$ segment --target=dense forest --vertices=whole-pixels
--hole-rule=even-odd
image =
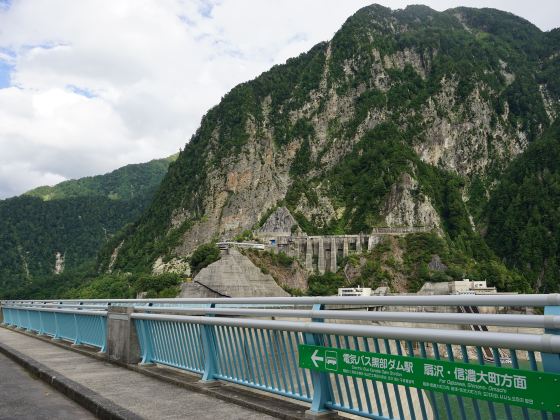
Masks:
[[[21,196],[0,201],[0,297],[24,296],[39,288],[46,294],[67,290],[70,284],[79,283],[84,273],[95,274],[93,265],[99,249],[125,225],[136,220],[147,207],[172,158],[123,167],[108,174],[63,182],[53,187],[40,187]],[[60,264],[56,269],[57,255]]]
[[[523,272],[535,289],[545,292],[560,292],[560,124],[557,120],[544,134],[541,139],[532,143],[522,155],[511,164],[492,195],[488,205],[487,214],[488,231],[486,237],[487,242],[508,265]]]

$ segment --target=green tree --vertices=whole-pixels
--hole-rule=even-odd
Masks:
[[[343,287],[344,285],[344,278],[336,273],[328,272],[322,275],[316,274],[309,277],[308,282],[308,295],[315,296],[319,296],[338,295],[338,288]]]
[[[220,251],[217,246],[213,243],[207,243],[199,246],[193,253],[190,258],[191,271],[194,276],[203,268],[220,259]]]

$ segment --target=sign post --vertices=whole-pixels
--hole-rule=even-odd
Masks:
[[[461,396],[553,412],[560,412],[560,375],[558,374],[447,361],[367,352],[302,344],[299,347],[299,366],[316,371],[357,377]]]

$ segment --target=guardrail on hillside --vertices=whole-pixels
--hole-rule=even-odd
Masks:
[[[333,409],[377,419],[420,419],[551,418],[552,412],[560,412],[560,402],[554,399],[560,392],[559,382],[546,383],[560,378],[548,374],[560,372],[560,295],[511,295],[507,296],[422,296],[185,299],[95,300],[73,301],[3,301],[4,323],[80,342],[88,324],[81,317],[110,320],[113,307],[128,307],[128,318],[137,331],[142,363],[156,363],[186,370],[201,375],[203,380],[223,380],[310,403],[313,412]],[[545,306],[545,315],[483,314],[349,310],[348,304],[360,308],[371,306],[404,306],[409,307],[474,305],[481,306]],[[472,325],[498,327],[512,332],[473,331],[462,329]],[[492,364],[485,360],[483,348],[489,348],[493,356]],[[511,364],[503,365],[500,352],[509,354]],[[476,387],[486,387],[487,395],[477,394]],[[553,402],[538,399],[547,393],[552,396]],[[41,326],[41,318],[50,325],[50,331]],[[543,392],[536,392],[531,388],[546,385]],[[527,328],[527,332],[519,333],[518,328]],[[69,324],[74,316],[74,331]],[[118,319],[123,322],[122,308]]]

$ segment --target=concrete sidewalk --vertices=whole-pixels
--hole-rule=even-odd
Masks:
[[[42,381],[32,376],[22,367],[2,354],[0,354],[0,420],[45,420],[68,419],[95,420],[95,416]]]
[[[0,328],[0,350],[31,370],[44,372],[40,377],[49,379],[57,389],[63,390],[66,394],[71,393],[81,394],[76,398],[86,398],[90,400],[90,410],[103,418],[182,419],[188,418],[205,419],[241,419],[245,420],[274,418],[265,414],[200,393],[191,391],[127,369],[52,344],[5,328]]]

